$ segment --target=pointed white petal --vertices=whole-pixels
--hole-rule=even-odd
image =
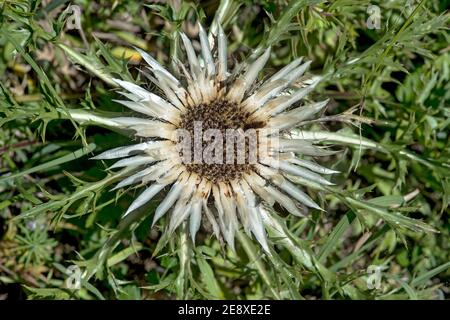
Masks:
[[[336,171],[319,165],[313,162],[301,159],[295,158],[290,158],[292,159],[288,159],[288,161],[307,168],[313,171],[318,173],[327,175],[330,174],[341,173],[338,171]]]
[[[149,201],[165,187],[167,185],[155,183],[149,187],[138,196],[132,203],[124,215],[124,217],[130,213],[131,212],[147,203]]]
[[[185,202],[181,203],[181,199],[180,198],[171,214],[168,230],[169,235],[171,235],[178,227],[181,223],[187,219],[191,210],[191,207],[192,203],[190,202],[185,203]]]
[[[268,184],[268,181],[260,177],[260,176],[253,172],[254,173],[248,174],[247,173],[244,177],[245,180],[254,192],[264,201],[271,206],[275,205],[276,200],[275,199],[269,190],[270,189],[266,189],[266,184]]]
[[[305,155],[314,156],[327,156],[332,155],[337,153],[338,151],[327,150],[322,147],[315,146],[311,143],[307,141],[300,139],[277,139],[277,150],[281,152],[293,152]]]
[[[213,232],[218,240],[222,243],[220,229],[219,225],[216,220],[213,214],[209,208],[207,204],[207,200],[205,197],[202,201],[202,205],[204,213],[207,218],[213,229]]]
[[[180,110],[184,110],[185,109],[183,104],[180,100],[176,92],[175,92],[170,84],[170,80],[167,80],[166,76],[161,72],[157,70],[153,70],[155,77],[152,76],[146,72],[142,71],[143,74],[157,86],[163,91],[166,97],[176,108]],[[178,86],[177,88],[177,92],[183,91],[181,90],[183,89],[178,90]]]
[[[195,53],[194,49],[190,40],[184,33],[180,33],[183,42],[187,55],[190,67],[191,73],[194,79],[196,79],[200,76],[201,72],[198,59]]]
[[[275,197],[271,193],[268,188],[263,187],[258,185],[252,185],[252,188],[257,195],[264,201],[271,206],[273,206],[274,205],[276,201]]]
[[[162,174],[160,177],[156,178],[156,181],[159,183],[167,183],[167,184],[171,183],[179,177],[185,170],[185,169],[182,165],[176,164],[174,164],[173,167],[169,168],[169,171]]]
[[[275,185],[279,185],[286,179],[283,176],[274,170],[270,168],[260,164],[255,165],[257,173],[258,173],[266,180],[274,182]]]
[[[296,216],[303,217],[304,215],[290,198],[281,192],[277,189],[269,185],[267,181],[255,173],[245,176],[245,179],[254,191],[267,203],[271,206],[276,202],[277,202],[282,206],[290,213]]]
[[[146,100],[151,94],[151,93],[137,85],[136,84],[118,79],[113,79],[118,85],[127,90],[136,96],[143,100]]]
[[[160,138],[170,140],[176,142],[176,128],[171,124],[155,121],[154,125],[145,124],[135,125],[128,127],[130,129],[136,131],[135,135],[140,137],[151,138]]]
[[[251,188],[245,180],[241,180],[240,184],[244,192],[247,203],[248,220],[248,224],[250,229],[254,235],[257,240],[261,245],[266,252],[269,253],[266,236],[265,229],[264,229],[260,215],[256,207],[256,203],[254,194]]]
[[[101,159],[113,159],[126,157],[139,153],[141,153],[149,147],[153,142],[143,142],[145,143],[141,143],[133,145],[114,148],[106,151],[98,155],[91,158],[92,159],[96,160]]]
[[[279,179],[273,178],[278,176],[276,172],[269,168],[259,165],[258,167],[259,171],[265,178],[269,179],[281,189],[301,203],[307,206],[323,211],[309,196],[300,190],[294,185],[285,179]]]
[[[227,41],[226,36],[221,26],[219,24],[218,39],[218,54],[219,66],[218,73],[219,81],[224,81],[227,77]]]
[[[250,237],[249,215],[249,210],[245,195],[240,184],[236,181],[232,181],[231,183],[236,199],[237,207],[239,214],[241,222],[244,228],[244,230]]]
[[[152,224],[152,226],[169,210],[178,199],[185,185],[185,181],[183,177],[181,177],[178,181],[173,184],[170,190],[164,199],[159,205],[156,210],[155,213]]]
[[[146,168],[128,177],[121,181],[113,188],[109,191],[113,191],[123,187],[141,182],[142,178],[146,175],[152,172],[155,168],[153,165],[152,167]]]
[[[200,228],[201,220],[201,215],[202,203],[201,199],[199,199],[193,203],[191,207],[190,217],[189,226],[190,233],[193,243],[195,243],[195,238],[196,234]]]
[[[168,227],[169,234],[176,230],[181,223],[187,219],[191,211],[192,206],[195,201],[192,196],[196,191],[196,186],[197,178],[194,174],[189,176],[188,180],[185,184],[183,193],[175,205],[175,207],[172,212],[169,224],[169,229]]]
[[[270,56],[271,50],[270,46],[256,61],[252,63],[246,72],[243,78],[246,89],[248,89],[253,82],[254,82],[257,77],[259,73],[264,67],[268,60]]]
[[[130,101],[126,100],[119,100],[113,99],[113,101],[121,104],[132,110],[152,117],[159,118],[162,111],[158,108],[149,108],[148,106],[141,102]]]
[[[219,220],[220,227],[223,234],[224,234],[226,227],[225,229],[224,216],[223,207],[222,207],[220,194],[218,186],[215,184],[213,184],[212,187],[212,192],[214,201],[214,205],[217,211],[217,213]]]
[[[300,58],[297,58],[274,74],[273,76],[269,78],[268,82],[277,81],[275,80],[283,79],[293,70],[300,65],[303,59],[303,57],[298,57]]]
[[[218,213],[219,223],[221,231],[225,240],[228,244],[233,252],[235,251],[234,241],[234,237],[235,233],[234,225],[229,219],[230,217],[226,213],[222,202],[222,198],[221,194],[222,192],[217,185],[213,185],[212,192],[213,190],[214,201],[215,207]]]
[[[301,121],[306,120],[310,118],[319,112],[325,107],[326,107],[330,100],[331,99],[327,99],[323,101],[322,101],[312,104],[300,107],[301,110],[298,110],[295,114],[298,120]]]
[[[245,104],[249,104],[250,108],[249,107],[250,111],[254,111],[258,109],[265,103],[270,99],[274,97],[288,87],[291,83],[302,75],[309,66],[311,62],[306,62],[306,63],[297,68],[293,70],[288,74],[281,78],[276,77],[276,80],[272,80],[270,79],[254,94],[245,101]],[[278,105],[278,99],[277,102]]]
[[[303,204],[309,207],[324,211],[320,206],[319,206],[305,193],[297,188],[296,186],[289,182],[285,180],[279,187],[298,201]]]
[[[198,82],[198,86],[201,93],[203,103],[209,103],[215,100],[220,98],[220,92],[219,94],[217,88],[215,85],[215,77],[212,77],[212,79],[201,77],[199,81]]]
[[[313,61],[308,61],[293,70],[284,77],[289,83],[291,83],[296,80],[303,75],[306,70],[308,69],[312,62]]]
[[[266,114],[270,115],[274,115],[279,113],[285,110],[292,105],[302,99],[313,90],[320,80],[321,79],[320,77],[316,77],[314,81],[311,84],[306,87],[300,89],[295,92],[291,95],[289,100],[272,108],[271,110],[265,110]]]
[[[174,179],[176,179],[172,176],[178,173],[177,178],[179,174],[179,169],[176,168],[177,164],[173,159],[168,159],[159,162],[153,165],[154,170],[150,172],[142,178],[142,183],[146,184],[151,181],[155,181],[155,180],[159,183],[164,184],[168,184]]]
[[[258,59],[250,65],[248,69],[243,76],[236,80],[229,92],[227,96],[230,100],[240,103],[245,93],[253,84],[256,78],[267,62],[270,56],[270,48],[268,48]]]
[[[165,139],[172,140],[176,129],[174,125],[164,122],[156,120],[152,120],[140,118],[132,117],[118,117],[110,119],[124,128],[136,131],[136,136],[145,137],[159,137]]]
[[[125,127],[129,127],[135,125],[147,125],[152,126],[156,124],[165,124],[162,122],[143,118],[131,117],[116,117],[111,119],[112,120],[117,123]]]
[[[208,76],[211,76],[215,74],[215,66],[212,55],[207,36],[205,31],[200,23],[198,23],[199,27],[199,35],[201,46],[202,52],[202,56],[205,62],[206,67]]]
[[[139,98],[139,103],[140,102],[147,106],[151,108],[152,107],[156,109],[155,112],[160,111],[169,112],[173,112],[177,111],[176,107],[162,98],[157,95],[150,92],[130,82],[124,81],[117,79],[112,79],[117,83],[124,88]]]
[[[137,155],[132,157],[120,160],[115,163],[109,167],[109,169],[125,167],[131,167],[140,166],[140,165],[153,163],[156,160],[152,157],[148,156]]]
[[[282,112],[294,104],[302,99],[314,89],[316,85],[321,81],[321,77],[315,76],[310,82],[307,86],[296,91],[293,94],[285,96],[281,96],[271,101],[254,113],[251,117],[258,119],[262,121],[266,120],[271,117]]]
[[[305,216],[297,206],[293,200],[289,197],[278,190],[276,188],[269,186],[270,187],[265,187],[268,192],[274,197],[276,202],[280,204],[283,207],[290,213],[294,215],[299,217],[303,217]]]
[[[239,202],[239,208],[238,206],[239,211],[242,221],[241,221],[244,227],[244,230],[249,237],[251,237],[252,228],[250,224],[251,214],[251,208],[255,206],[255,197],[253,193],[245,182],[246,181],[241,181],[234,183],[237,185],[232,189],[236,190],[235,193]]]
[[[284,89],[289,84],[285,79],[281,79],[271,82],[267,82],[253,94],[245,100],[245,101],[241,104],[251,112],[255,111],[261,107],[270,99],[275,96]]]
[[[178,64],[180,69],[183,73],[186,79],[187,83],[187,87],[185,91],[185,100],[188,101],[190,100],[192,102],[191,105],[195,106],[202,102],[201,99],[201,91],[200,93],[199,88],[197,85],[197,80],[193,78],[193,75],[189,72],[187,70],[185,66],[181,62],[177,60],[177,64]]]
[[[250,115],[249,120],[250,121],[258,122],[259,121],[263,122],[267,121],[270,117],[270,115],[267,111],[271,110],[279,105],[283,104],[290,100],[290,95],[286,94],[280,94],[280,95],[260,106],[258,108],[254,113]]]
[[[306,120],[310,118],[322,110],[328,103],[329,99],[327,100],[304,106],[296,108],[290,111],[285,113],[281,113],[274,117],[269,120],[267,125],[272,128],[275,128],[279,130],[284,130],[292,127],[298,124],[302,121]]]
[[[144,51],[136,47],[135,48],[141,55],[147,63],[151,66],[153,70],[157,70],[165,74],[167,78],[169,78],[175,85],[179,85],[179,81],[169,72],[163,67],[152,57]]]
[[[270,252],[268,245],[267,240],[265,229],[261,218],[261,215],[257,207],[252,207],[250,210],[250,217],[249,221],[250,227],[256,239],[260,244],[264,250],[267,254],[271,255]]]
[[[134,102],[140,102],[143,100],[140,97],[132,93],[128,92],[119,91],[117,92],[130,100]]]
[[[308,180],[310,180],[319,184],[326,185],[334,185],[333,183],[327,180],[318,174],[311,171],[310,170],[281,161],[280,164],[280,169],[288,173],[293,175],[302,177]]]
[[[332,185],[334,184],[324,178],[318,174],[301,167],[295,165],[284,161],[276,161],[275,159],[267,157],[267,158],[261,160],[261,162],[272,167],[273,168],[281,170],[284,172],[297,176],[299,176],[317,183],[324,185]]]
[[[219,187],[222,207],[223,207],[226,224],[228,225],[234,239],[234,230],[237,229],[236,205],[231,188],[227,184],[219,182]]]

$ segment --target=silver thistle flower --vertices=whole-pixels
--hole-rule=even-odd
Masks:
[[[117,101],[146,117],[124,117],[112,119],[118,125],[135,131],[136,136],[144,139],[142,143],[116,148],[97,155],[94,159],[122,159],[114,164],[111,168],[128,167],[134,172],[116,185],[115,189],[136,184],[145,185],[145,190],[132,202],[125,215],[141,207],[166,188],[171,188],[156,209],[153,224],[170,211],[167,232],[173,232],[184,220],[189,220],[189,231],[193,241],[200,227],[203,214],[212,226],[213,231],[219,239],[224,239],[234,250],[234,238],[240,224],[248,234],[253,234],[265,251],[269,252],[263,220],[263,206],[272,206],[277,203],[290,213],[297,216],[304,216],[306,207],[322,210],[296,183],[300,181],[308,181],[324,185],[332,184],[322,176],[336,173],[304,158],[304,156],[324,156],[334,153],[313,144],[317,141],[313,135],[303,136],[301,130],[293,134],[292,130],[321,111],[329,101],[300,105],[300,101],[312,91],[321,77],[298,81],[311,63],[300,58],[290,63],[261,84],[256,84],[257,77],[270,57],[270,47],[251,64],[244,64],[241,73],[229,74],[227,64],[227,41],[223,31],[219,26],[217,34],[209,38],[201,25],[199,31],[201,54],[197,56],[191,41],[185,34],[181,34],[189,65],[189,71],[182,63],[177,64],[185,78],[183,82],[179,80],[145,52],[138,49],[144,60],[149,64],[151,73],[146,76],[165,93],[161,96],[150,92],[130,82],[114,80],[127,91],[122,93],[128,100]],[[191,149],[180,152],[180,130],[195,136],[195,123],[201,123],[205,129],[215,129],[222,133],[230,129],[236,130],[242,134],[246,129],[258,133],[255,146],[243,148],[244,163],[239,163],[232,157],[233,162],[223,162],[200,161],[188,162],[185,153],[198,150],[195,142]],[[242,150],[227,145],[225,149],[234,156]],[[222,150],[224,142],[215,138],[217,150]],[[250,152],[256,147],[256,160],[250,161]],[[200,143],[209,140],[202,136]],[[201,144],[200,149],[206,151]]]

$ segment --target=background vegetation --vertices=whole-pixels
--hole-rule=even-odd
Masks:
[[[449,141],[450,113],[450,64],[447,1],[286,0],[230,1],[132,1],[0,0],[0,299],[171,299],[175,298],[300,299],[443,299],[449,297],[450,263],[450,224],[448,206],[450,198],[450,154]],[[268,259],[251,240],[241,235],[236,254],[220,248],[220,244],[203,229],[195,247],[187,241],[183,232],[166,242],[159,229],[150,230],[152,207],[130,221],[121,221],[121,216],[137,192],[109,192],[117,174],[103,162],[88,160],[92,155],[116,146],[131,144],[130,138],[98,125],[98,120],[74,121],[70,115],[75,113],[105,116],[128,112],[112,100],[117,97],[111,77],[119,77],[145,84],[138,71],[142,61],[133,46],[144,49],[169,66],[174,57],[182,55],[176,31],[183,30],[192,37],[196,36],[198,19],[206,26],[220,22],[229,36],[230,53],[238,62],[270,45],[273,49],[268,72],[273,72],[296,57],[305,56],[314,61],[310,73],[328,75],[314,95],[331,98],[332,102],[326,111],[327,122],[313,124],[317,130],[330,130],[328,138],[346,146],[337,155],[324,160],[323,164],[341,171],[335,178],[336,188],[331,192],[310,188],[309,192],[321,201],[327,212],[313,212],[306,220],[281,214],[278,226],[270,230],[274,258]],[[84,275],[80,291],[67,289],[66,279],[77,270],[76,264]],[[382,266],[380,287],[373,282],[370,266]],[[376,17],[379,8],[380,29],[368,28],[367,19]]]

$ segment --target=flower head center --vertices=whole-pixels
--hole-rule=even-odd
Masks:
[[[202,103],[194,107],[190,107],[181,117],[179,127],[189,136],[190,150],[185,150],[180,154],[188,171],[196,173],[212,182],[223,181],[230,181],[241,177],[243,173],[250,171],[256,161],[258,144],[257,129],[262,128],[264,124],[250,121],[250,113],[237,103],[221,99],[206,103]],[[189,158],[185,155],[190,152]]]

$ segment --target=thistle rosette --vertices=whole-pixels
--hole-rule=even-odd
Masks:
[[[199,36],[201,52],[197,55],[192,42],[185,34],[180,33],[187,57],[187,65],[176,61],[180,77],[176,77],[145,52],[138,50],[149,66],[143,73],[160,89],[160,96],[130,82],[115,80],[125,91],[120,93],[128,99],[116,101],[141,115],[137,117],[123,117],[111,119],[116,125],[133,131],[142,142],[132,145],[119,147],[102,153],[93,159],[120,159],[111,168],[127,167],[132,173],[117,184],[115,189],[136,185],[144,189],[131,204],[125,215],[143,206],[160,193],[165,195],[155,210],[153,224],[165,215],[169,215],[166,232],[173,233],[183,221],[189,220],[189,232],[193,241],[203,221],[211,226],[212,231],[220,240],[224,239],[233,249],[235,234],[241,225],[247,233],[253,235],[265,251],[269,252],[264,224],[265,208],[272,207],[277,203],[291,214],[301,217],[307,213],[309,208],[323,210],[302,188],[301,182],[329,185],[333,184],[325,177],[337,172],[315,163],[313,157],[328,156],[335,152],[317,145],[318,140],[311,134],[302,135],[302,125],[322,111],[329,100],[311,103],[302,102],[321,80],[320,76],[304,77],[311,62],[299,57],[264,81],[256,80],[270,57],[270,48],[250,63],[243,63],[231,73],[228,69],[227,40],[223,30],[219,27],[216,35],[208,36],[203,28],[199,25]]]

